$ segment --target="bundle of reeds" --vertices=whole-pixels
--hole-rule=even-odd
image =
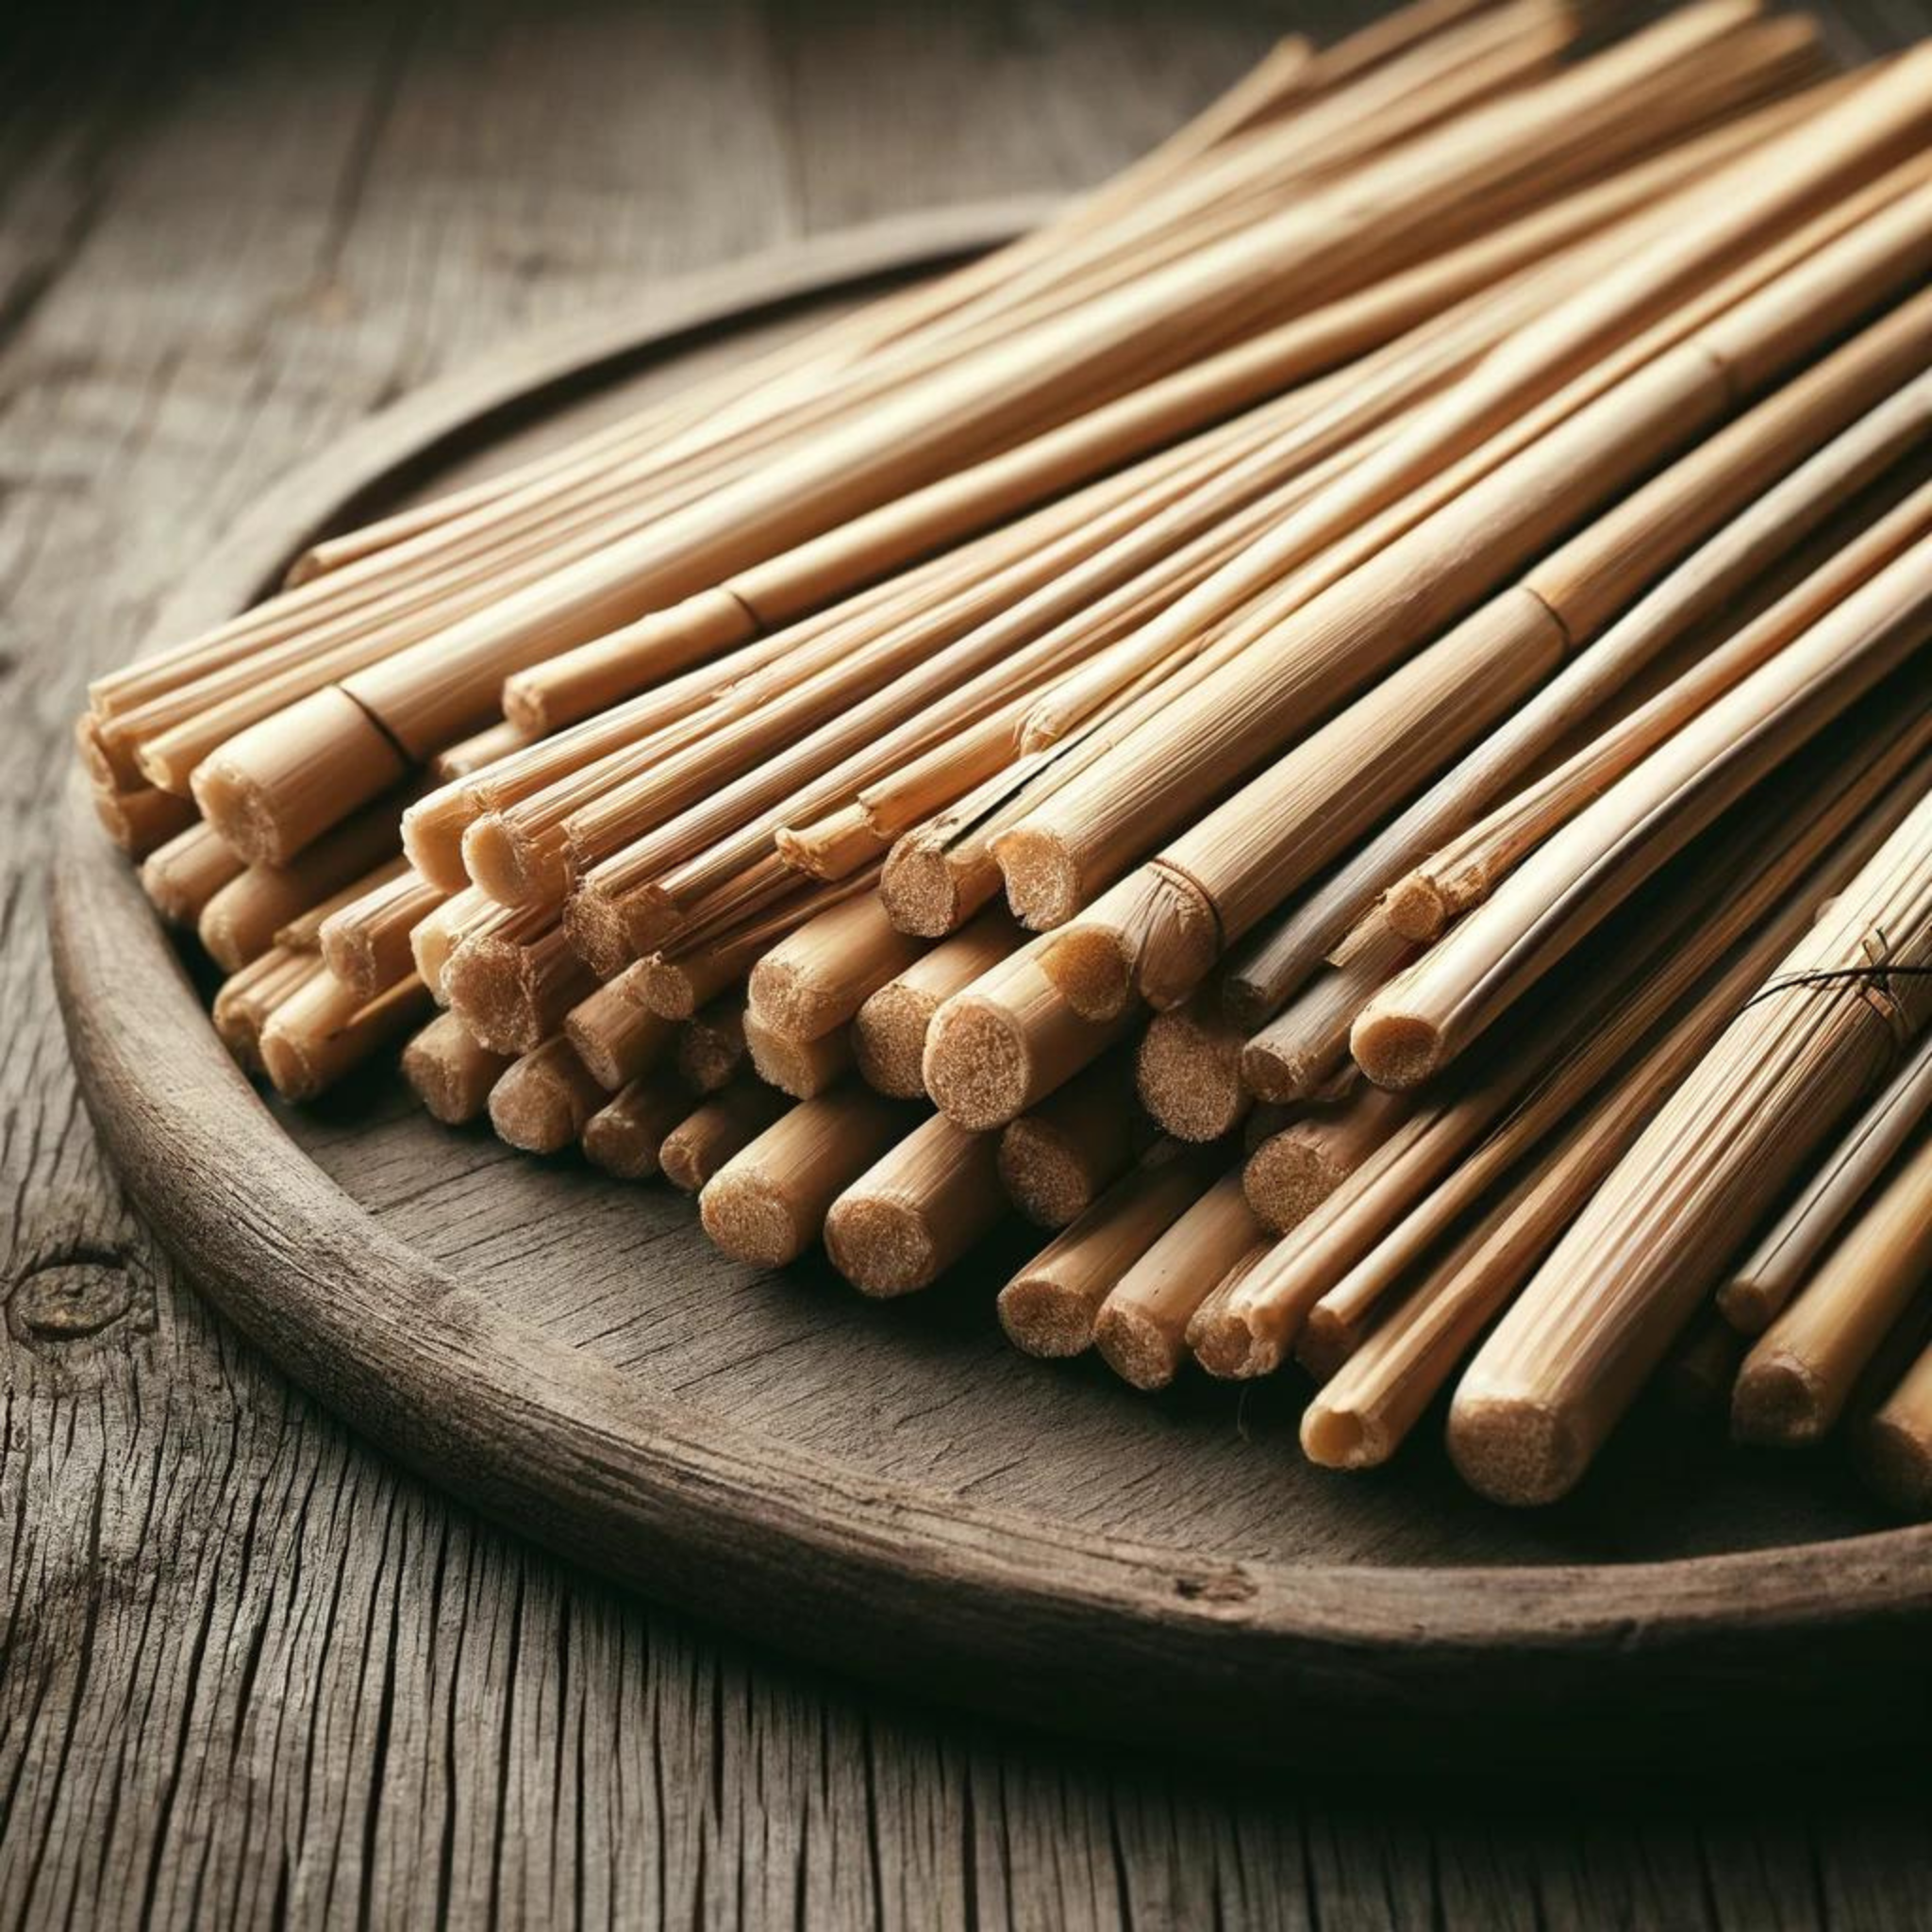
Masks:
[[[780,1266],[816,1243],[869,1296],[921,1291],[1008,1223],[1043,1230],[995,1307],[1014,1342],[1041,1357],[1095,1349],[1130,1385],[1308,1369],[1306,1453],[1335,1468],[1383,1462],[1446,1395],[1449,1455],[1477,1491],[1514,1503],[1562,1494],[1660,1368],[1730,1393],[1740,1436],[1790,1444],[1848,1428],[1885,1495],[1932,1508],[1932,49],[1840,75],[1807,21],[1707,0],[1587,56],[1558,0],[1428,0],[1330,51],[1288,42],[1166,144],[1031,236],[495,478],[315,545],[254,610],[96,684],[78,739],[101,810],[157,906],[228,972],[213,1018],[246,1067],[304,1099],[403,1039],[402,1072],[436,1118],[695,1193],[704,1230],[743,1262]]]

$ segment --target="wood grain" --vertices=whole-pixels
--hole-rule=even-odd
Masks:
[[[925,44],[897,12],[709,10],[570,9],[538,28],[499,8],[305,12],[211,5],[134,15],[103,38],[38,14],[7,49],[0,258],[6,514],[0,517],[0,988],[8,1346],[1,1465],[0,1923],[428,1923],[1008,1924],[1909,1925],[1923,1921],[1928,1831],[1916,1788],[1843,1774],[1730,1799],[1624,1796],[1550,1807],[1512,1792],[1220,1777],[1127,1754],[1074,1753],[838,1686],[650,1611],[452,1509],[355,1441],[206,1311],[120,1205],[73,1099],[44,971],[39,906],[66,717],[87,672],[126,656],[160,592],[288,460],[472,348],[680,267],[881,207],[1070,182],[1109,164],[1251,55],[1268,31],[1259,14],[991,8]],[[962,60],[999,82],[986,141],[929,170],[927,141],[958,101]],[[1917,8],[1868,15],[1867,34],[1924,30]]]

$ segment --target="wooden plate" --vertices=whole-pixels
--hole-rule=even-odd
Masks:
[[[1932,1530],[1888,1528],[1832,1457],[1777,1461],[1723,1452],[1711,1428],[1643,1417],[1567,1507],[1508,1515],[1470,1497],[1427,1440],[1381,1478],[1340,1479],[1306,1466],[1293,1440],[1301,1391],[1291,1374],[1245,1390],[1196,1381],[1157,1400],[1131,1393],[1092,1363],[1039,1364],[1005,1346],[991,1307],[1006,1255],[905,1304],[867,1304],[817,1265],[763,1276],[717,1257],[682,1197],[514,1156],[483,1132],[447,1133],[412,1108],[387,1074],[303,1114],[264,1103],[218,1046],[197,984],[74,791],[53,923],[64,1012],[90,1107],[139,1207],[214,1301],[293,1377],[424,1474],[541,1541],[661,1598],[847,1671],[1039,1724],[1303,1762],[1707,1749],[1752,1751],[1891,1729],[1918,1718],[1932,1617]],[[823,240],[655,293],[632,311],[526,344],[388,409],[263,501],[225,548],[194,569],[156,630],[169,641],[243,605],[315,534],[558,436],[712,358],[742,355],[866,291],[989,245],[1023,219],[1011,208],[960,211]]]

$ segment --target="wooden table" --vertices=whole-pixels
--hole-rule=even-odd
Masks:
[[[44,960],[42,909],[50,815],[84,678],[125,655],[169,580],[279,471],[376,404],[518,329],[610,302],[653,278],[874,213],[1089,179],[1130,156],[1261,49],[1284,16],[1248,0],[1200,7],[1007,0],[958,8],[737,0],[694,6],[275,5],[175,0],[105,21],[36,14],[0,42],[0,1193],[8,1313],[0,1499],[0,1924],[553,1923],[1083,1926],[1088,1924],[1898,1926],[1932,1922],[1932,1840],[1921,1790],[1839,1767],[1725,1793],[1492,1790],[1244,1778],[1027,1739],[824,1680],[631,1601],[485,1527],[362,1446],[214,1320],[123,1207],[74,1092]],[[1925,0],[1874,0],[1841,24],[1848,48],[1927,25]]]

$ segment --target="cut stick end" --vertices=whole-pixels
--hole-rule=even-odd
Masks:
[[[768,953],[754,965],[747,985],[747,1007],[760,1024],[773,1031],[801,1040],[817,1039],[840,1023],[839,992],[815,974],[791,961]]]
[[[925,1096],[923,1059],[926,1032],[937,1003],[907,987],[893,982],[874,992],[863,1003],[853,1025],[853,1041],[856,1060],[861,1076],[876,1091],[894,1098],[916,1099]]]
[[[1739,1443],[1765,1447],[1800,1447],[1815,1443],[1826,1433],[1834,1417],[1823,1400],[1817,1378],[1804,1364],[1781,1354],[1753,1354],[1739,1372],[1732,1392],[1731,1432]]]
[[[258,1064],[281,1099],[303,1104],[320,1097],[325,1084],[298,1037],[279,1028],[272,1021],[261,1031],[255,1043]]]
[[[1093,1324],[1093,1341],[1101,1356],[1121,1378],[1136,1389],[1150,1392],[1169,1386],[1176,1374],[1180,1354],[1176,1339],[1140,1310],[1104,1304]]]
[[[475,818],[462,832],[460,869],[466,877],[501,905],[515,906],[561,902],[569,885],[562,841],[522,837],[501,814],[487,812]]]
[[[1509,1507],[1530,1507],[1557,1502],[1573,1489],[1587,1468],[1588,1456],[1566,1413],[1549,1404],[1519,1396],[1458,1393],[1452,1407],[1447,1441],[1452,1461],[1468,1485],[1486,1499]]]
[[[1263,1341],[1240,1312],[1224,1309],[1191,1326],[1189,1340],[1196,1359],[1204,1370],[1219,1379],[1249,1379],[1270,1373],[1281,1363],[1281,1349]]]
[[[1242,1050],[1240,1064],[1241,1083],[1257,1100],[1282,1106],[1307,1097],[1313,1086],[1308,1064],[1304,1056],[1287,1054],[1265,1041],[1250,1041]]]
[[[1009,1340],[1024,1352],[1045,1358],[1064,1358],[1083,1353],[1094,1341],[1094,1309],[1087,1299],[1050,1278],[1023,1274],[1003,1288],[997,1301],[998,1317]]]
[[[1113,1020],[1124,1011],[1133,995],[1133,962],[1123,948],[1119,935],[1109,927],[1077,926],[1057,937],[1041,958],[1041,967],[1073,1009],[1082,1017],[1098,1023]]]
[[[1388,1460],[1389,1447],[1376,1428],[1356,1411],[1329,1407],[1318,1397],[1304,1412],[1300,1426],[1300,1443],[1307,1460],[1321,1467],[1338,1470],[1359,1470],[1378,1466]]]
[[[1741,1336],[1762,1335],[1780,1312],[1787,1297],[1773,1291],[1768,1284],[1752,1277],[1740,1276],[1724,1283],[1716,1296],[1717,1307],[1724,1320]]]
[[[440,1017],[408,1044],[401,1058],[406,1081],[433,1118],[447,1125],[464,1125],[481,1117],[487,1108],[490,1093],[509,1062],[479,1045],[457,1018],[446,1014]]]
[[[406,808],[401,818],[401,841],[405,855],[415,871],[431,884],[448,894],[462,890],[472,882],[464,861],[464,836],[480,810],[476,802],[463,790],[448,790],[430,794]]]
[[[548,696],[541,681],[526,673],[516,673],[507,678],[501,691],[501,707],[505,719],[519,731],[533,740],[549,736],[567,720],[553,717]]]
[[[1280,1235],[1295,1227],[1336,1190],[1343,1175],[1318,1143],[1300,1138],[1291,1126],[1263,1141],[1250,1157],[1243,1169],[1242,1189],[1251,1210],[1270,1232]]]
[[[480,1044],[493,1052],[517,1056],[535,1051],[547,1033],[517,970],[516,948],[475,940],[458,947],[443,968],[442,989],[450,1007]]]
[[[961,1127],[983,1132],[1008,1124],[1027,1105],[1031,1069],[1027,1045],[1020,1027],[999,1007],[968,995],[956,997],[939,1008],[927,1035],[922,1071],[926,1090],[941,1111]]]
[[[1177,1139],[1194,1143],[1212,1142],[1232,1131],[1248,1112],[1249,1095],[1240,1076],[1240,1064],[1230,1042],[1224,1044],[1184,1013],[1162,1014],[1151,1024],[1139,1047],[1136,1064],[1137,1088],[1143,1105],[1162,1129]]]
[[[1399,881],[1386,895],[1380,908],[1382,919],[1395,933],[1413,943],[1429,944],[1441,937],[1450,924],[1451,910],[1446,895],[1433,880],[1418,873]]]
[[[558,1077],[551,1069],[526,1059],[511,1066],[496,1083],[490,1095],[488,1110],[493,1130],[506,1144],[519,1151],[540,1155],[556,1154],[576,1142],[585,1120],[580,1102],[566,1081]]]
[[[1908,1422],[1880,1413],[1867,1424],[1858,1446],[1858,1463],[1868,1483],[1884,1501],[1902,1513],[1920,1518],[1932,1512],[1932,1441]]]
[[[1034,1116],[1023,1115],[1004,1128],[997,1154],[998,1174],[1009,1200],[1030,1223],[1050,1229],[1065,1228],[1086,1211],[1095,1197],[1090,1167],[1057,1125]]]
[[[1035,931],[1050,930],[1071,920],[1086,901],[1074,858],[1057,834],[1018,826],[999,836],[992,848],[1005,882],[1008,904],[1020,923]]]
[[[1417,1087],[1438,1071],[1445,1059],[1444,1041],[1436,1024],[1417,1015],[1377,1012],[1372,1008],[1357,1018],[1350,1034],[1350,1050],[1365,1076],[1376,1085],[1398,1091]]]
[[[835,1266],[847,1281],[870,1297],[891,1298],[928,1287],[940,1272],[939,1250],[930,1226],[915,1208],[883,1197],[845,1195],[832,1206],[824,1229],[826,1249]]]
[[[570,943],[601,981],[614,978],[635,960],[635,955],[622,905],[591,885],[583,885],[564,902],[562,920]]]
[[[810,1242],[810,1231],[803,1228],[781,1189],[759,1167],[732,1163],[713,1176],[699,1194],[701,1224],[713,1243],[729,1257],[750,1265],[772,1268],[795,1260]]]
[[[966,904],[957,877],[942,849],[902,841],[889,855],[880,875],[880,899],[894,928],[909,937],[942,939],[958,928],[976,908]]]
[[[615,1178],[626,1180],[649,1179],[658,1173],[661,1142],[646,1124],[616,1108],[601,1109],[585,1124],[582,1139],[583,1153],[591,1165]]]
[[[316,691],[235,736],[197,766],[192,793],[205,818],[239,852],[253,862],[284,864],[321,834],[396,783],[407,772],[407,761],[359,705],[339,689]]]

